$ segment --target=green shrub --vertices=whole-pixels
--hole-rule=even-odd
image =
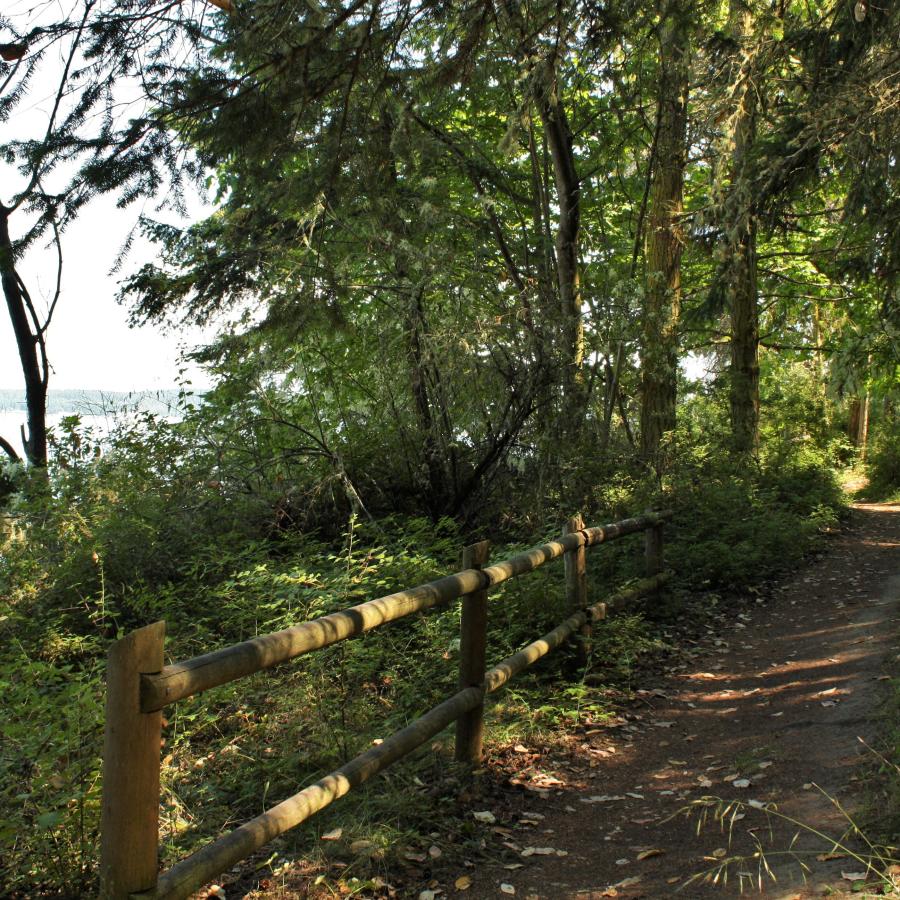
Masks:
[[[877,499],[886,499],[894,497],[900,492],[900,418],[892,417],[880,423],[870,447],[867,462],[867,473],[870,480],[866,494]]]

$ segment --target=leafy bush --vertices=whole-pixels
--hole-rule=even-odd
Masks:
[[[878,499],[885,499],[895,496],[900,490],[900,418],[893,417],[881,422],[870,447],[867,463],[869,482],[867,494]]]
[[[739,460],[708,446],[697,446],[682,455],[673,478],[672,490],[676,511],[667,558],[678,574],[681,585],[688,588],[735,589],[764,580],[804,556],[812,540],[835,525],[845,502],[827,454],[808,443],[797,446],[777,444],[757,461]]]

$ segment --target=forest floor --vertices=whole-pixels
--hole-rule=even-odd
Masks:
[[[745,893],[781,898],[873,896],[858,883],[866,867],[808,829],[839,838],[867,800],[871,816],[873,793],[867,786],[875,758],[871,749],[885,733],[884,701],[900,668],[900,505],[856,503],[850,525],[803,567],[748,599],[737,612],[714,620],[680,656],[644,679],[614,718],[580,725],[561,742],[493,748],[474,784],[459,795],[460,811],[484,824],[482,845],[467,859],[452,852],[383,876],[397,897],[486,898],[513,896],[534,900],[739,897],[743,872]],[[678,814],[705,796],[740,802],[730,835],[710,819],[698,833],[699,806],[687,817]],[[714,885],[690,878],[727,867],[727,883]],[[280,891],[256,891],[255,897],[295,896],[287,883]],[[805,824],[803,829],[758,807],[773,804],[781,814]],[[760,876],[759,849],[778,878]]]

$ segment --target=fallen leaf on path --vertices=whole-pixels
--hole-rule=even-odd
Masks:
[[[662,855],[665,851],[659,848],[649,848],[638,853],[636,858],[639,862],[657,856]]]
[[[515,895],[516,891],[514,886],[510,884],[506,883],[500,883],[500,891],[505,894],[510,895]]]
[[[862,881],[866,880],[868,872],[855,873],[853,872],[841,872],[841,876],[842,878],[851,882]]]
[[[751,783],[749,779],[744,778],[742,779],[737,779],[732,782],[732,786],[736,788],[748,788]]]
[[[455,880],[454,885],[457,891],[466,891],[471,887],[472,881],[470,876],[466,875],[462,875]]]
[[[491,824],[496,823],[496,818],[492,812],[488,811],[476,811],[472,813],[474,820],[484,823]]]
[[[831,852],[833,853],[825,853],[821,854],[816,857],[817,860],[822,862],[834,860],[836,859],[845,858],[847,854],[841,853]]]
[[[522,857],[556,855],[559,851],[552,847],[527,847],[521,853]]]
[[[320,836],[321,840],[328,841],[336,841],[340,840],[342,836],[343,830],[342,828],[336,828]]]

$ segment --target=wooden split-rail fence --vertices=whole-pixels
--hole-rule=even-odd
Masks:
[[[586,528],[580,516],[569,519],[560,538],[488,566],[489,542],[483,540],[464,549],[461,572],[178,663],[164,665],[165,622],[160,621],[130,633],[112,645],[108,655],[100,868],[102,898],[184,898],[289,829],[295,827],[456,722],[456,758],[463,762],[477,762],[481,756],[485,697],[575,635],[580,660],[586,660],[592,622],[605,619],[607,611],[658,591],[668,578],[663,566],[662,527],[672,512],[655,512],[605,525]],[[459,691],[415,721],[333,772],[160,873],[158,869],[158,839],[162,708],[179,700],[361,634],[402,617],[453,601],[462,597]],[[564,556],[567,600],[572,614],[562,624],[489,669],[485,666],[489,588]],[[588,606],[586,548],[637,532],[645,532],[646,579]]]

